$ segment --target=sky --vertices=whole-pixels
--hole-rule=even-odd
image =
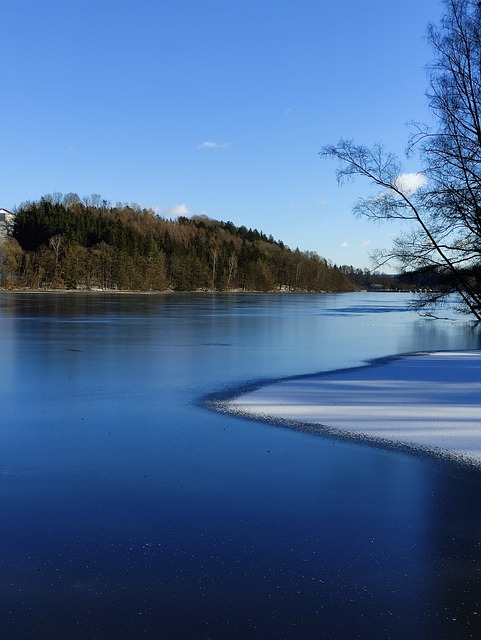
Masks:
[[[428,22],[438,23],[442,12],[441,0],[405,0],[402,4],[380,0],[326,2],[320,0],[45,0],[2,0],[0,136],[0,207],[11,209],[49,193],[99,194],[110,203],[136,203],[168,218],[200,214],[257,229],[301,251],[314,251],[333,263],[371,269],[370,252],[388,246],[401,229],[390,224],[380,226],[353,217],[351,210],[356,198],[374,193],[363,180],[340,187],[335,178],[336,163],[318,156],[323,146],[345,138],[369,145],[379,142],[403,158],[411,121],[429,121],[426,70],[433,53],[425,37]],[[408,173],[421,169],[412,158],[403,168]]]

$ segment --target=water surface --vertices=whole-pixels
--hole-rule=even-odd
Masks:
[[[316,638],[472,638],[481,634],[481,483],[476,476],[434,460],[306,434],[207,411],[198,402],[206,395],[261,380],[354,366],[372,358],[429,349],[481,348],[479,334],[467,321],[423,319],[408,309],[408,297],[402,294],[281,295],[180,294],[5,294],[0,294],[0,505],[2,516],[0,531],[0,627],[2,640],[113,639],[163,638],[176,639],[302,640]]]

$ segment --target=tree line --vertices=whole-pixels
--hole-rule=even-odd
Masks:
[[[230,290],[332,292],[353,290],[353,285],[342,270],[313,252],[294,250],[259,231],[236,226],[232,223],[213,220],[204,216],[180,217],[175,220],[166,219],[134,204],[111,204],[96,195],[81,199],[75,194],[57,194],[43,196],[39,201],[25,203],[16,209],[13,225],[0,250],[0,284],[5,288],[30,288],[130,290],[137,291],[226,291]]]

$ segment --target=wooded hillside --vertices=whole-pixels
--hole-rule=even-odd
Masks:
[[[196,290],[297,291],[317,292],[352,290],[352,285],[344,273],[313,252],[294,250],[259,231],[236,226],[230,222],[221,222],[201,216],[171,220],[156,215],[153,211],[133,205],[118,204],[113,207],[96,195],[82,200],[73,193],[63,197],[56,193],[56,197],[46,196],[38,201],[25,203],[18,208],[9,238],[3,243],[0,254],[0,274],[2,287],[10,288],[107,289],[148,291],[157,290],[192,291]]]

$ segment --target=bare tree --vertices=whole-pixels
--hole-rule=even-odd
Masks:
[[[226,288],[229,290],[237,269],[238,260],[235,251],[232,251],[228,258],[228,276]]]
[[[420,300],[419,307],[428,308],[451,293],[457,292],[461,300],[461,309],[481,321],[481,2],[473,0],[444,0],[445,10],[439,27],[429,25],[428,36],[434,51],[434,62],[429,66],[430,88],[427,94],[436,125],[434,129],[415,123],[408,149],[409,154],[418,151],[422,168],[419,173],[404,173],[400,161],[378,145],[371,149],[347,139],[323,148],[322,155],[337,159],[340,163],[337,174],[340,181],[361,175],[382,189],[374,197],[360,199],[354,207],[355,214],[378,220],[405,220],[410,226],[395,240],[392,249],[378,252],[374,257],[378,266],[394,259],[402,271],[434,274],[437,290]]]
[[[57,268],[59,262],[60,256],[61,251],[63,247],[63,238],[61,234],[57,234],[49,238],[49,245],[52,249],[54,253],[55,257],[55,267]]]

